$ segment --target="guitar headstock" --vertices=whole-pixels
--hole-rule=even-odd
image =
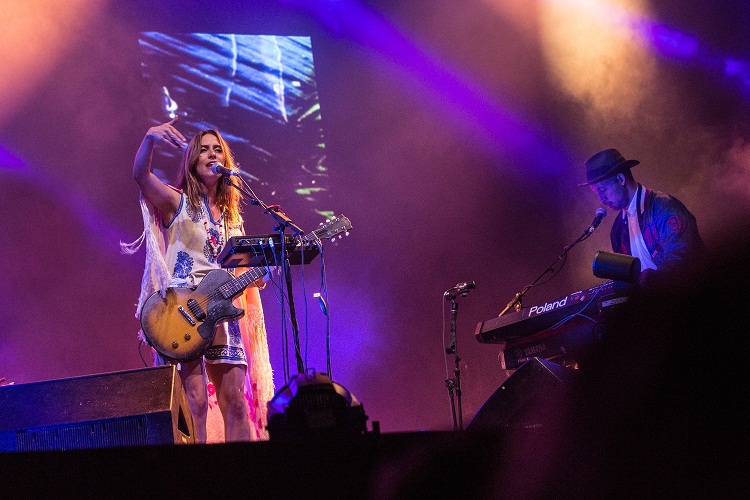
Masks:
[[[329,219],[328,219],[323,223],[321,223],[319,228],[318,228],[304,238],[311,237],[316,237],[320,239],[335,239],[338,235],[340,239],[344,235],[348,235],[348,231],[352,229],[351,221],[344,215],[340,215]]]

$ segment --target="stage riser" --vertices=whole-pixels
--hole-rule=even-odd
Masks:
[[[394,498],[393,494],[419,490],[429,498],[437,498],[446,493],[452,497],[481,498],[481,492],[500,472],[495,470],[506,446],[504,436],[447,432],[416,432],[378,435],[371,433],[360,438],[299,439],[295,441],[238,443],[181,446],[171,445],[55,451],[0,453],[0,470],[6,479],[1,490],[11,498],[43,497],[45,492],[70,493],[78,497],[101,497],[122,490],[131,498],[195,498],[200,497],[299,498]],[[443,469],[449,465],[457,468],[455,476],[443,474]]]

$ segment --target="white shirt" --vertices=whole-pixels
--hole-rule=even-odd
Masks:
[[[658,269],[649,253],[640,228],[638,213],[642,213],[645,208],[645,201],[646,191],[639,183],[639,187],[631,200],[628,208],[622,211],[623,217],[627,217],[628,229],[629,231],[631,256],[639,258],[641,265],[641,270],[650,269]]]

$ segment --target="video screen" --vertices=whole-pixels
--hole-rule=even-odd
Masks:
[[[202,129],[218,129],[228,142],[242,173],[243,179],[266,204],[280,204],[292,220],[332,216],[329,172],[327,167],[320,106],[314,71],[311,37],[231,34],[170,34],[158,32],[144,32],[139,35],[140,59],[144,79],[149,126],[165,122],[179,115],[175,125],[188,139]],[[155,148],[153,170],[164,182],[173,183],[180,162],[179,151],[168,148]],[[253,208],[246,206],[242,212],[247,213]]]

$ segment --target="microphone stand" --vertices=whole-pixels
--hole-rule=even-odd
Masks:
[[[522,300],[525,295],[532,287],[536,286],[541,279],[549,272],[556,272],[554,268],[558,261],[567,257],[567,254],[574,246],[588,238],[593,232],[595,228],[594,226],[590,227],[572,243],[566,246],[563,251],[552,264],[547,267],[530,285],[528,285],[515,295],[498,316],[502,316],[512,309],[516,311],[523,309]]]
[[[461,359],[457,353],[457,346],[456,323],[458,308],[458,303],[456,299],[459,295],[465,297],[467,296],[469,289],[474,288],[474,281],[468,284],[457,285],[444,293],[445,300],[452,300],[450,330],[450,345],[444,349],[447,354],[453,354],[455,366],[454,369],[454,379],[446,378],[445,383],[448,390],[450,399],[454,430],[463,430],[463,426],[460,375],[460,363]],[[458,405],[458,412],[456,409],[456,400]]]
[[[286,228],[290,228],[294,237],[298,237],[302,235],[303,231],[278,209],[271,208],[267,205],[255,195],[232,181],[230,176],[224,175],[224,182],[238,190],[249,198],[251,204],[260,206],[264,212],[272,217],[276,224],[272,229],[279,232],[281,244],[282,266],[283,275],[286,283],[287,291],[295,354],[298,373],[304,373],[304,364],[302,359],[299,338],[299,330],[297,322],[292,290],[291,270],[285,243],[284,233]],[[281,294],[282,300],[281,306],[283,311],[283,294]]]

